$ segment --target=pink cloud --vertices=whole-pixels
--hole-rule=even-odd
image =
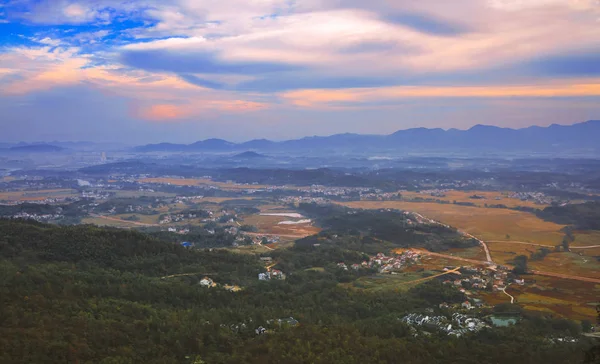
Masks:
[[[576,79],[537,85],[491,86],[453,86],[447,87],[425,86],[411,86],[368,88],[340,89],[330,90],[322,89],[300,90],[287,92],[280,94],[283,99],[296,106],[310,108],[335,108],[340,107],[340,103],[348,103],[348,106],[356,106],[362,103],[389,101],[411,98],[495,98],[514,97],[521,98],[544,97],[573,97],[600,96],[600,79],[586,80]]]
[[[196,104],[186,104],[182,105],[172,104],[139,104],[134,107],[132,111],[134,117],[145,120],[159,122],[184,121],[188,121],[193,118],[205,116],[223,112],[234,113],[256,111],[265,109],[269,106],[261,103],[239,100],[233,100],[229,101],[214,101],[200,102]]]

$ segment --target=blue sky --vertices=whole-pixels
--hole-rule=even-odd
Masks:
[[[116,141],[134,143],[166,141],[187,142],[216,137],[237,141],[259,138],[282,139],[347,132],[388,133],[411,127],[467,128],[479,123],[510,127],[572,123],[600,118],[600,6],[597,0],[428,0],[366,1],[306,0],[0,0],[0,141],[67,140]]]

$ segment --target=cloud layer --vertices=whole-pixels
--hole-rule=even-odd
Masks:
[[[202,133],[197,138],[217,136],[239,139],[262,136],[283,137],[363,130],[367,124],[379,133],[419,125],[450,127],[486,123],[511,126],[577,122],[582,115],[597,117],[600,108],[588,100],[600,98],[600,3],[596,0],[427,0],[371,1],[305,0],[175,0],[171,1],[91,0],[0,0],[0,54],[0,99],[5,115],[0,122],[9,139],[41,138],[21,127],[24,114],[38,124],[51,113],[63,114],[71,92],[84,90],[95,97],[85,102],[115,102],[124,106],[103,112],[101,107],[88,115],[83,107],[74,114],[88,116],[78,121],[58,121],[55,129],[72,128],[72,122],[101,124],[104,118],[121,118],[122,124],[145,129],[138,135],[153,140],[163,136],[166,127],[174,138],[188,138],[190,129]],[[559,98],[564,112],[546,111],[536,105]],[[64,102],[48,104],[35,97],[40,94],[66,98]],[[441,115],[435,108],[447,109],[449,104],[463,107],[461,111]],[[8,106],[7,100],[29,105],[28,111]],[[377,118],[377,123],[348,116],[352,113]],[[82,130],[77,139],[93,139]],[[489,117],[502,112],[506,117]],[[296,126],[303,122],[312,129]],[[298,117],[311,117],[310,123]]]

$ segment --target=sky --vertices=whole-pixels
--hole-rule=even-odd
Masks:
[[[118,142],[134,144],[152,142],[192,142],[213,137],[236,141],[264,138],[276,140],[340,133],[388,134],[397,130],[415,127],[466,128],[479,124],[518,128],[534,125],[569,124],[600,118],[600,0],[139,0],[0,0],[0,141],[79,141]]]

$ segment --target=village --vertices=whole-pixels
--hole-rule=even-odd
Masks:
[[[431,316],[423,314],[413,313],[407,315],[401,319],[401,322],[405,323],[414,327],[419,327],[428,332],[437,331],[445,333],[448,335],[459,337],[469,333],[475,333],[485,328],[491,327],[481,319],[458,312],[452,314],[450,319],[445,316]]]

